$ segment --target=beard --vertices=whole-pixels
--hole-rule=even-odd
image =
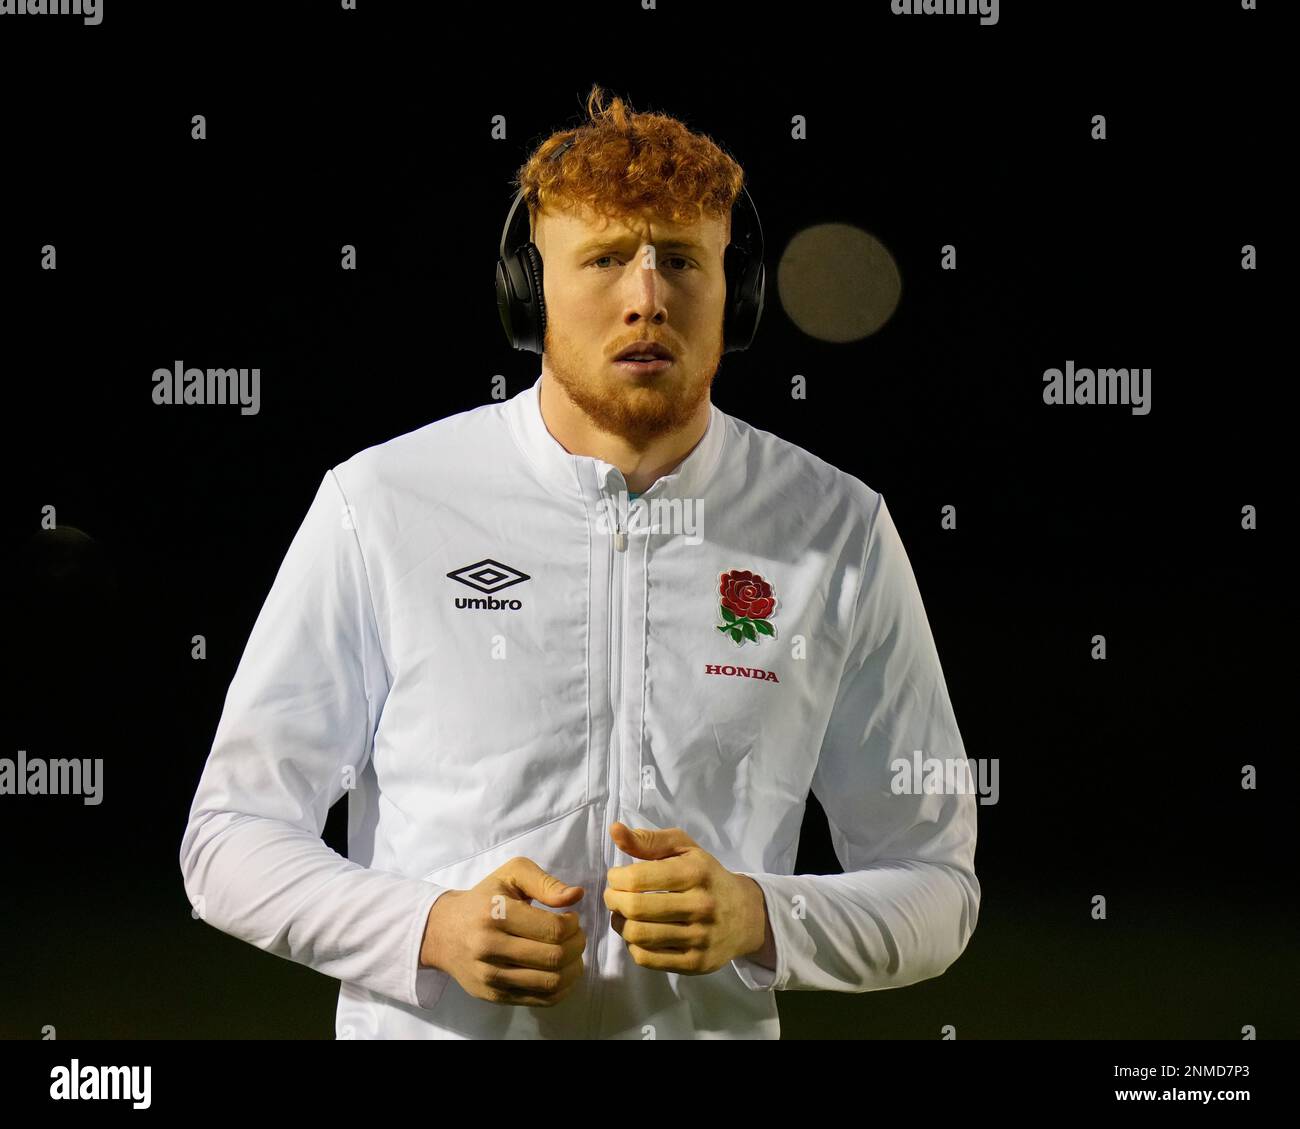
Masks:
[[[543,344],[547,369],[569,398],[600,430],[623,438],[635,448],[644,448],[655,439],[685,428],[694,418],[702,402],[707,400],[723,354],[721,321],[712,347],[703,362],[691,367],[679,359],[660,375],[638,378],[624,374],[603,357],[593,362],[589,353],[572,345],[547,322]]]

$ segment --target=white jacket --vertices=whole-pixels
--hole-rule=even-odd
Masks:
[[[261,610],[231,684],[179,851],[186,892],[203,920],[228,933],[341,981],[335,1033],[342,1038],[779,1038],[776,990],[872,991],[939,976],[962,952],[977,923],[976,801],[969,791],[894,793],[895,758],[966,758],[929,625],[906,553],[881,494],[805,450],[711,407],[708,431],[686,459],[628,507],[622,472],[597,458],[569,454],[547,429],[538,408],[541,379],[514,397],[453,415],[358,453],[326,473]],[[607,869],[640,861],[617,850],[607,830],[616,818],[633,827],[682,828],[728,869],[751,876],[763,889],[777,953],[775,972],[743,957],[708,975],[668,974],[635,964],[602,898]],[[418,967],[427,911],[444,889],[466,889],[516,855],[586,892],[574,907],[587,936],[583,982],[554,1007],[493,1004],[471,996],[443,971]],[[721,605],[720,580],[737,569],[758,575],[775,601],[762,627],[736,641]],[[824,807],[844,874],[792,875],[808,790]],[[348,859],[321,841],[327,810],[348,793]]]

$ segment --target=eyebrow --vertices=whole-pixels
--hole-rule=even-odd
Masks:
[[[581,256],[597,251],[608,251],[617,250],[627,245],[633,237],[624,238],[606,238],[591,240],[584,243],[575,250],[574,254]],[[658,249],[667,250],[693,250],[699,252],[705,251],[704,247],[695,241],[679,239],[673,240],[652,240],[653,245]]]

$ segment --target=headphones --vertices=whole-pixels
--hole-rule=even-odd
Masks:
[[[723,332],[723,353],[748,349],[753,339],[764,307],[765,289],[764,245],[760,220],[747,190],[743,186],[733,211],[732,240],[724,250],[724,270],[726,285]],[[498,310],[508,341],[514,349],[542,353],[546,323],[541,256],[531,239],[516,247],[511,246],[511,232],[521,211],[526,220],[527,208],[520,209],[523,196],[521,189],[515,195],[502,232],[495,280]],[[556,161],[575,142],[570,138],[549,158]]]

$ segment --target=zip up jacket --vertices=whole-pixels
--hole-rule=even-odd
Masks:
[[[977,923],[976,804],[971,788],[899,788],[899,763],[935,757],[970,771],[925,610],[900,536],[882,496],[852,475],[711,405],[707,431],[683,461],[630,504],[622,472],[598,458],[571,454],[551,435],[540,412],[541,378],[513,398],[461,412],[357,453],[325,474],[260,611],[231,683],[183,835],[179,857],[186,891],[201,920],[260,948],[338,979],[337,1038],[779,1038],[777,990],[860,992],[905,986],[943,973],[962,952]],[[608,868],[642,861],[618,850],[607,829],[617,819],[632,827],[681,828],[730,871],[750,876],[762,888],[776,952],[775,970],[742,956],[708,975],[687,975],[640,967],[612,928],[603,896]],[[447,972],[418,964],[427,916],[442,891],[469,888],[516,855],[586,892],[574,906],[587,937],[582,982],[553,1007],[496,1004],[470,995]],[[792,874],[809,790],[823,805],[843,874]],[[321,840],[328,808],[348,795],[348,858]]]

